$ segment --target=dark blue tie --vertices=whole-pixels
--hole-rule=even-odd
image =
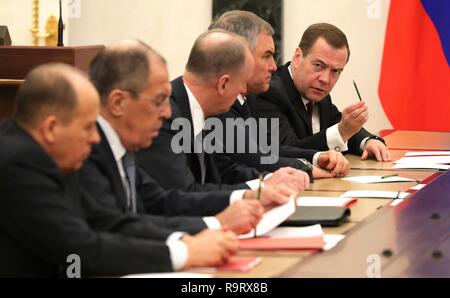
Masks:
[[[244,121],[245,120],[251,117],[252,116],[250,107],[246,99],[242,105],[241,105],[243,117]]]
[[[127,205],[129,210],[134,213],[138,212],[137,211],[136,202],[136,170],[134,154],[131,152],[127,152],[122,159],[123,164],[129,188]]]

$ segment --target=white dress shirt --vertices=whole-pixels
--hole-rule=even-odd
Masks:
[[[128,184],[126,181],[126,177],[124,167],[122,163],[122,159],[126,152],[125,148],[121,142],[119,137],[117,133],[114,129],[106,119],[100,115],[97,119],[100,126],[103,131],[110,146],[112,151],[125,189],[128,189]],[[185,243],[181,241],[181,237],[185,234],[181,232],[174,232],[167,238],[166,243],[169,249],[172,266],[175,271],[180,269],[184,267],[187,261],[188,257],[188,251],[187,247]]]

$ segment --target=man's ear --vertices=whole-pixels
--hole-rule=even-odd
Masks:
[[[41,124],[38,129],[45,142],[51,144],[55,143],[57,140],[57,136],[59,127],[57,126],[61,125],[61,124],[56,117],[57,116],[51,115],[46,118]]]
[[[297,65],[303,57],[303,55],[302,51],[298,46],[293,56],[291,64],[292,63],[293,65]]]
[[[222,97],[225,93],[225,91],[230,80],[230,75],[226,74],[220,76],[217,82],[217,90],[218,92]]]
[[[123,115],[124,111],[128,98],[127,94],[122,90],[118,89],[115,89],[110,92],[106,106],[109,113],[113,116],[119,117]]]

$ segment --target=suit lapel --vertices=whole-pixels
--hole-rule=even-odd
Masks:
[[[127,210],[127,198],[123,184],[117,164],[111,148],[101,127],[97,123],[97,127],[101,138],[101,143],[93,147],[92,156],[96,161],[102,168],[110,183],[111,183],[111,187],[117,200],[117,205],[123,210]]]
[[[297,90],[291,77],[288,68],[290,61],[283,66],[280,67],[279,74],[287,92],[289,99],[294,107],[294,111],[302,120],[308,129],[310,136],[312,133],[312,127],[309,121],[309,118],[305,107],[302,101],[301,96]]]

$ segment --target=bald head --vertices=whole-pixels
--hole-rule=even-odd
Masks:
[[[193,46],[186,66],[187,71],[203,79],[208,80],[215,79],[224,73],[235,73],[241,70],[245,62],[246,56],[249,51],[248,42],[243,38],[233,33],[218,29],[205,32],[198,37]]]
[[[95,57],[91,63],[90,68],[90,76],[91,80],[100,94],[102,104],[106,104],[110,92],[115,89],[121,89],[129,91],[133,96],[137,96],[143,89],[147,88],[147,79],[151,71],[151,61],[159,62],[164,64],[166,63],[163,57],[155,51],[148,45],[138,40],[124,40],[108,46]]]
[[[64,122],[69,122],[73,113],[77,109],[78,102],[76,88],[80,86],[90,85],[89,81],[82,72],[66,64],[55,63],[53,64],[47,64],[39,66],[33,70],[25,77],[25,82],[20,86],[15,100],[16,106],[15,113],[13,117],[19,123],[29,126],[37,126],[38,122],[50,115],[54,115]]]

